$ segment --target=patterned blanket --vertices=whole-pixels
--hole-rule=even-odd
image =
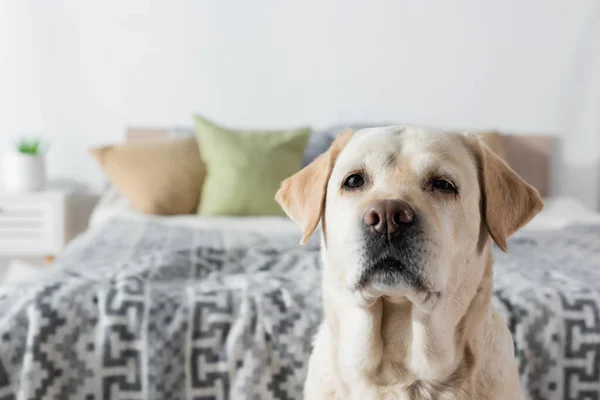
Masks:
[[[153,222],[115,220],[74,240],[49,273],[35,281],[9,288],[0,288],[0,399],[271,399],[300,399],[313,335],[321,319],[320,280],[318,246],[299,247],[297,236],[279,237],[201,231]],[[514,336],[525,399],[600,399],[600,227],[573,226],[555,233],[517,236],[509,242],[510,254],[496,252],[494,303],[505,317]]]

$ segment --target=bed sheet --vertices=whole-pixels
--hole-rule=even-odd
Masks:
[[[521,232],[546,231],[559,229],[571,224],[600,224],[600,213],[586,207],[582,202],[575,198],[569,197],[557,197],[553,198],[548,198],[544,200],[544,209],[525,226],[521,230]]]
[[[296,235],[300,241],[300,230],[293,222],[286,217],[272,216],[250,217],[202,217],[194,214],[169,216],[160,216],[143,214],[133,209],[128,202],[118,191],[114,186],[110,186],[103,194],[90,217],[88,225],[90,229],[95,229],[109,221],[117,219],[121,220],[148,221],[200,230],[217,230],[225,232],[258,232],[271,235]]]

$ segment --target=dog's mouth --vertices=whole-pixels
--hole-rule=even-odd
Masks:
[[[416,262],[409,262],[403,257],[399,257],[387,254],[373,260],[367,262],[361,273],[356,285],[356,289],[363,289],[368,286],[373,286],[391,288],[404,286],[408,286],[419,291],[430,291],[431,286],[423,276],[419,266]]]

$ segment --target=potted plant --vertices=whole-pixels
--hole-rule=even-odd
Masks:
[[[7,152],[3,157],[2,170],[4,188],[7,192],[12,194],[36,191],[42,189],[45,185],[46,181],[45,162],[44,157],[48,147],[39,139],[31,139],[23,138],[15,143],[14,147]]]

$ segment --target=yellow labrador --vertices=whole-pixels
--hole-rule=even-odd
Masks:
[[[475,135],[445,132],[413,127],[385,127],[339,133],[329,150],[296,174],[283,182],[276,198],[289,216],[303,231],[302,243],[307,241],[320,222],[322,227],[323,298],[325,319],[316,337],[304,390],[305,399],[478,399],[512,400],[520,398],[518,375],[511,335],[505,323],[491,304],[492,268],[491,240],[506,251],[506,239],[542,209],[542,201],[537,191],[529,185]]]

